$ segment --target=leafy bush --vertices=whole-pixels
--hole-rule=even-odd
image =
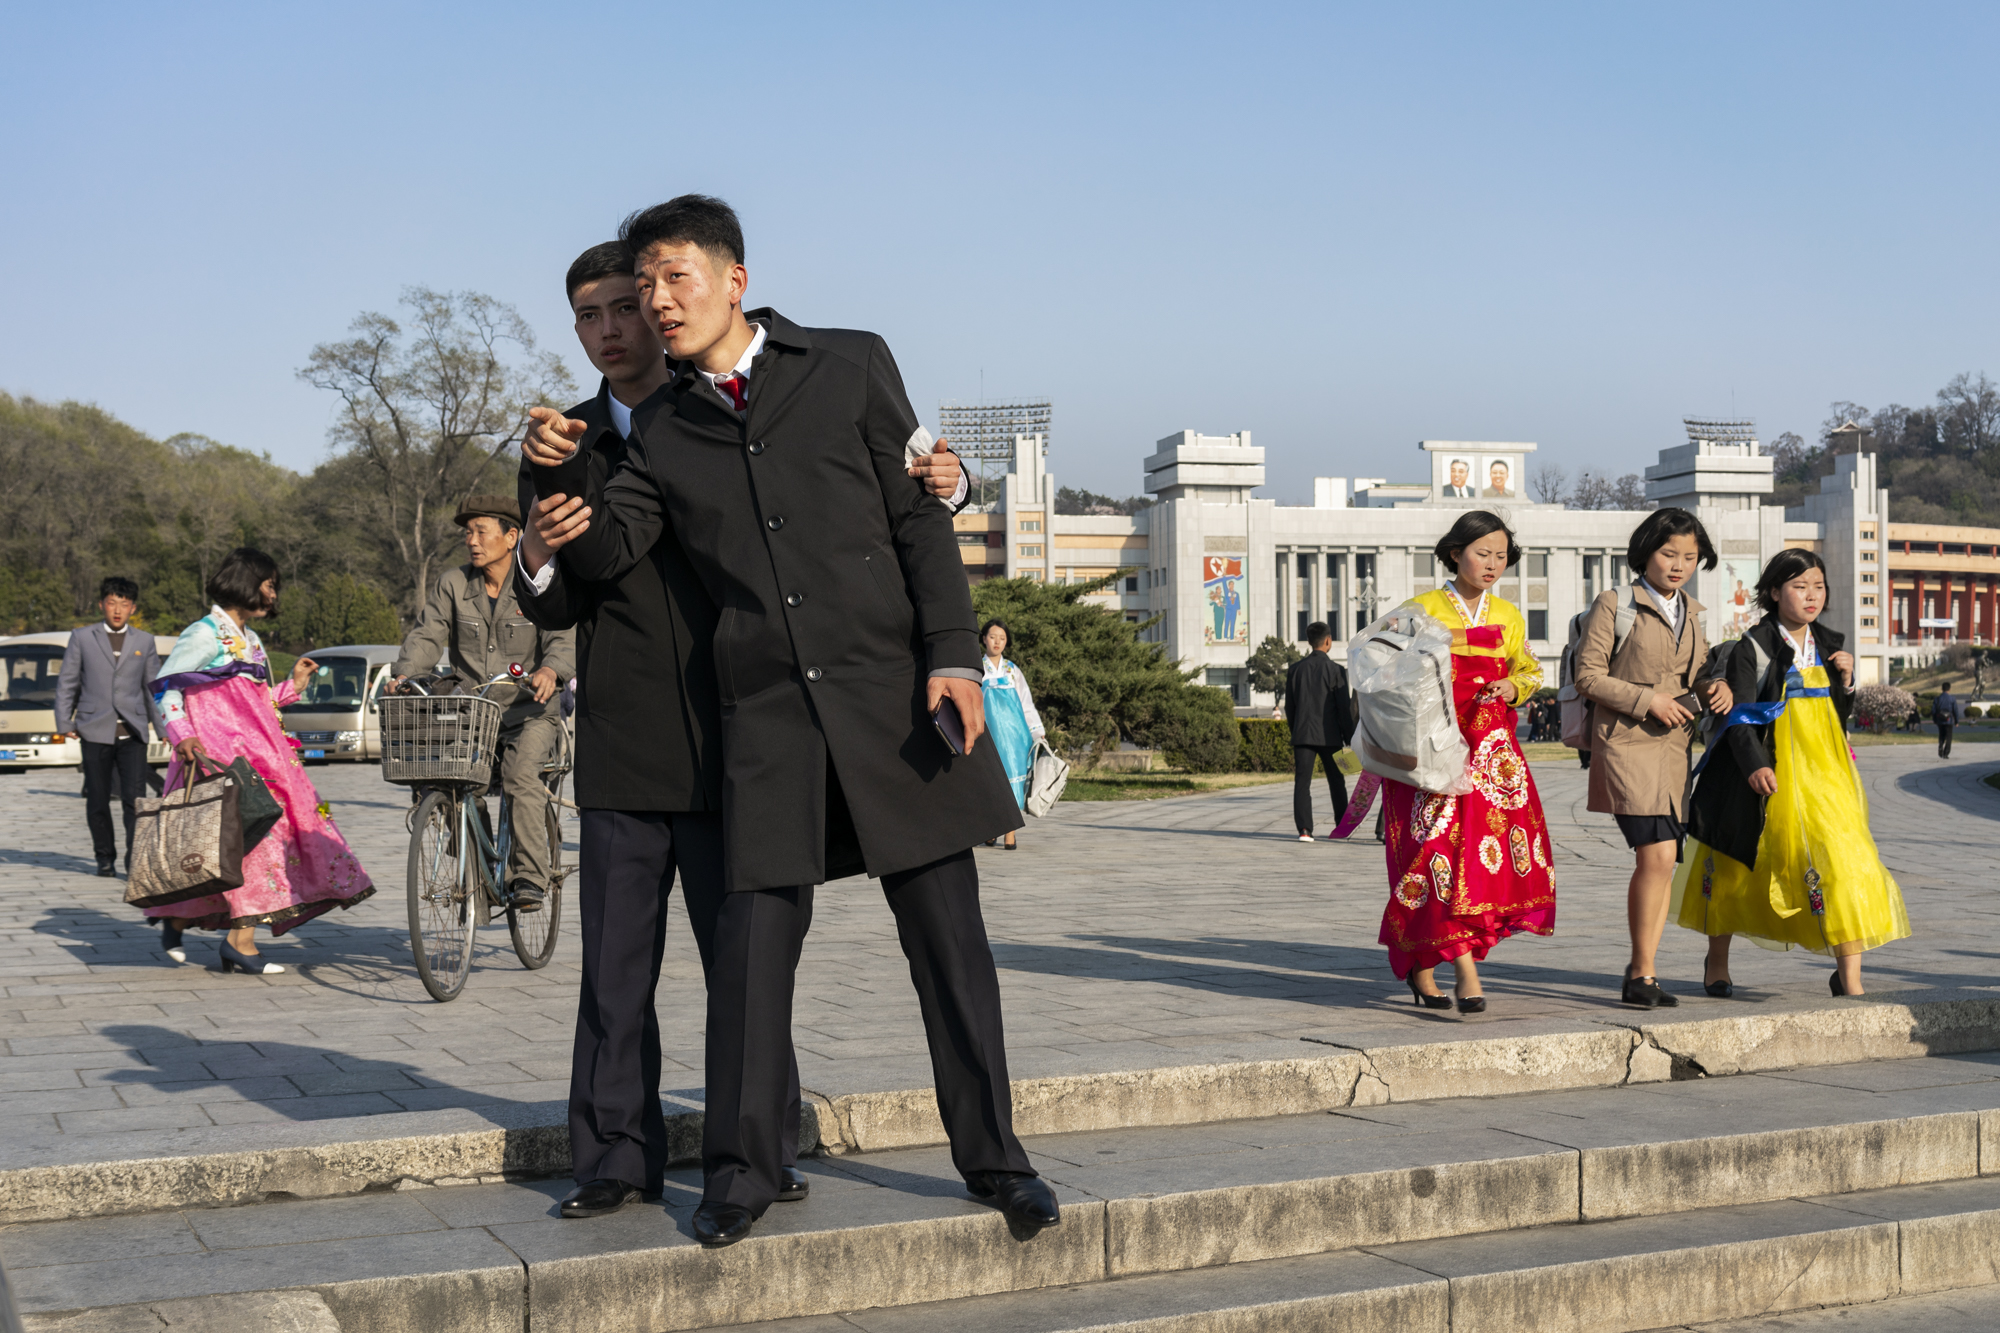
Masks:
[[[1247,663],[1252,689],[1261,693],[1282,694],[1290,664],[1302,660],[1303,654],[1294,646],[1273,635],[1268,637],[1248,656]]]
[[[1240,719],[1239,723],[1241,742],[1238,769],[1245,771],[1289,772],[1293,763],[1293,751],[1289,722],[1282,719]]]
[[[1874,684],[1861,687],[1857,692],[1854,710],[1858,720],[1865,717],[1872,732],[1880,734],[1903,721],[1916,706],[1916,700],[1907,692],[1893,685]]]
[[[1145,721],[1135,731],[1135,739],[1163,753],[1171,765],[1191,772],[1208,773],[1235,771],[1240,761],[1243,741],[1237,726],[1232,695],[1228,690],[1214,687],[1185,685],[1178,693],[1163,694],[1153,705]]]
[[[1977,718],[1981,718],[1987,715],[1988,710],[1977,704],[1969,704],[1965,710],[1965,715],[1968,719]]]

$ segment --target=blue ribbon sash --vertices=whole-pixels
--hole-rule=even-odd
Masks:
[[[1785,697],[1772,701],[1735,704],[1723,717],[1714,731],[1702,757],[1690,776],[1699,775],[1718,748],[1724,735],[1735,725],[1767,726],[1775,724],[1791,700],[1803,698],[1825,698],[1831,695],[1830,687],[1807,687],[1798,668],[1792,667],[1787,670]]]

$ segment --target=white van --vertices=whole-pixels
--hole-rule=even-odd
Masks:
[[[303,655],[315,661],[318,670],[301,692],[300,700],[282,708],[284,731],[300,744],[303,760],[380,760],[381,746],[378,701],[391,677],[391,667],[401,652],[398,645],[346,645],[315,649]]]
[[[77,767],[82,763],[81,743],[73,732],[58,740],[54,710],[60,667],[72,631],[63,630],[0,638],[0,770],[70,766]],[[155,766],[165,765],[171,755],[163,737],[149,737],[147,762]],[[161,660],[169,654],[178,636],[155,635]]]

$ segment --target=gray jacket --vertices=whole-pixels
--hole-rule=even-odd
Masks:
[[[469,563],[446,571],[437,581],[416,626],[407,634],[392,673],[400,677],[428,671],[441,660],[448,660],[454,672],[475,688],[518,663],[528,675],[546,665],[565,683],[575,675],[575,628],[552,631],[539,630],[520,610],[511,573],[496,602],[488,602],[479,572]],[[532,714],[558,715],[560,694],[537,706],[526,689],[501,685],[488,696],[509,706],[508,726]]]
[[[117,723],[123,720],[134,738],[147,741],[149,723],[163,736],[166,730],[149,689],[162,665],[153,633],[128,624],[122,652],[113,656],[108,628],[101,622],[72,631],[61,666],[57,687],[55,714],[57,730],[80,735],[86,741],[109,744],[117,739]]]

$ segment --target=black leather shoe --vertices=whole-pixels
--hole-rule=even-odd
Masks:
[[[511,887],[511,904],[516,913],[524,915],[539,912],[543,907],[545,899],[545,891],[525,880],[515,880]]]
[[[560,1215],[565,1218],[586,1218],[611,1214],[642,1198],[641,1188],[621,1180],[599,1178],[581,1185],[560,1203]]]
[[[810,1190],[810,1181],[808,1176],[796,1167],[782,1167],[781,1172],[781,1181],[777,1201],[782,1202],[802,1201],[808,1197]]]
[[[1487,1002],[1483,996],[1461,997],[1455,999],[1457,1011],[1461,1014],[1473,1014],[1486,1012]]]
[[[116,877],[115,862],[105,862],[98,865],[96,871],[97,877]]]
[[[1621,1003],[1649,1009],[1657,1007],[1677,1007],[1678,1001],[1676,997],[1659,986],[1656,977],[1629,977],[1625,979],[1621,994]]]
[[[1031,1234],[1060,1223],[1059,1206],[1052,1191],[1045,1182],[1035,1175],[1002,1171],[977,1172],[966,1179],[968,1191],[976,1198],[994,1200],[1011,1223]]]
[[[701,1244],[708,1247],[723,1247],[736,1243],[749,1234],[755,1220],[747,1208],[739,1205],[704,1201],[694,1214],[691,1225],[694,1238]]]

